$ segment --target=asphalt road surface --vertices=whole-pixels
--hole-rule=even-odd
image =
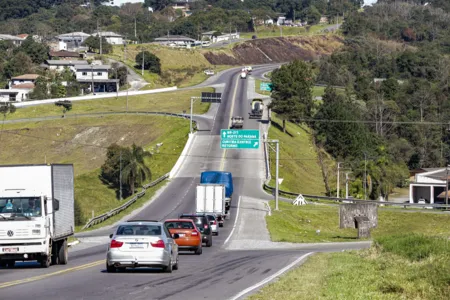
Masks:
[[[233,172],[234,191],[230,217],[219,231],[219,236],[213,237],[213,246],[209,248],[203,247],[203,255],[180,254],[180,269],[171,274],[165,274],[156,269],[143,269],[129,270],[123,273],[106,273],[105,266],[106,246],[114,227],[76,235],[92,244],[82,243],[70,249],[69,264],[65,266],[52,266],[48,269],[42,269],[32,263],[17,263],[16,269],[0,269],[0,299],[104,299],[235,299],[253,292],[271,277],[278,276],[280,271],[300,262],[308,253],[320,251],[339,251],[343,249],[355,249],[368,246],[363,243],[295,246],[286,248],[254,247],[248,239],[268,236],[263,217],[265,213],[261,204],[271,198],[261,190],[264,173],[264,165],[262,147],[258,150],[221,150],[220,145],[220,130],[229,128],[231,115],[239,115],[245,118],[244,129],[259,129],[264,131],[266,123],[248,119],[250,103],[247,90],[248,80],[239,79],[239,67],[221,73],[209,79],[207,84],[215,85],[217,92],[222,92],[222,103],[212,105],[205,117],[199,119],[199,131],[196,135],[182,166],[176,175],[151,203],[134,215],[134,219],[162,219],[177,217],[180,213],[193,212],[195,208],[195,187],[199,182],[199,174],[205,170],[221,170]],[[254,76],[260,76],[274,66],[254,67]],[[227,245],[233,245],[233,250],[228,250]],[[256,222],[250,221],[253,215]]]

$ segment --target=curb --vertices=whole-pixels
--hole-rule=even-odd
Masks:
[[[189,150],[196,136],[196,133],[190,134],[192,133],[189,133],[189,137],[182,152],[179,157],[176,163],[170,172],[169,177],[169,179],[173,178],[179,170],[182,165]]]

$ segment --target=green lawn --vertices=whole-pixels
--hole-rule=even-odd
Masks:
[[[318,163],[317,153],[311,139],[310,129],[304,125],[299,126],[293,123],[287,122],[286,133],[282,132],[282,121],[274,114],[272,114],[272,125],[269,131],[269,139],[278,139],[280,142],[280,149],[279,176],[283,181],[279,188],[286,191],[297,192],[307,194],[320,195],[325,193],[324,183],[320,167]],[[274,186],[275,170],[275,153],[270,150],[271,174],[273,179],[269,185]]]
[[[279,211],[272,211],[272,216],[266,216],[267,225],[272,241],[281,242],[307,243],[314,242],[333,242],[354,241],[357,236],[357,229],[339,229],[339,216],[338,206],[319,205],[293,206],[291,203],[279,202]],[[447,237],[450,235],[450,215],[446,214],[401,212],[379,208],[378,213],[378,228],[372,229],[371,232],[372,237],[379,238],[399,233],[418,233],[432,236]],[[320,230],[320,235],[316,234],[316,230]],[[270,206],[274,207],[273,200]]]
[[[2,164],[70,163],[74,163],[75,179],[75,195],[77,204],[80,208],[83,222],[87,221],[93,214],[98,215],[120,205],[116,191],[109,188],[99,180],[100,166],[104,163],[107,147],[113,143],[126,146],[135,143],[154,153],[154,146],[158,143],[164,143],[159,149],[159,153],[155,153],[147,162],[155,179],[170,171],[183,149],[189,132],[189,121],[184,119],[161,116],[121,116],[87,117],[60,119],[49,121],[22,123],[5,124],[3,129],[0,162]]]
[[[202,92],[211,92],[215,90],[211,88],[205,88],[182,91],[176,91],[144,95],[128,96],[128,111],[143,111],[164,112],[181,113],[190,111],[190,96],[200,96]],[[110,98],[93,100],[77,101],[72,102],[72,110],[65,115],[90,113],[99,112],[122,112],[126,110],[127,102],[126,97],[120,97],[118,98]],[[62,109],[52,104],[48,104],[31,107],[18,108],[16,112],[7,116],[7,119],[12,119],[33,118],[47,116],[55,116],[62,115]],[[194,113],[198,114],[202,114],[208,111],[209,107],[209,103],[203,103],[197,100],[194,104]]]
[[[450,299],[450,244],[448,239],[436,239],[422,236],[408,235],[405,236],[395,236],[379,241],[369,249],[360,251],[349,251],[338,253],[322,253],[313,255],[301,266],[289,272],[278,281],[268,285],[257,293],[249,297],[250,300],[283,299],[289,300],[316,299],[364,299]],[[416,254],[425,254],[417,259]],[[413,252],[414,256],[406,255]]]

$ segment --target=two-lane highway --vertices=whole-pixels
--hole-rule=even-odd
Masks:
[[[221,73],[215,80],[223,84],[216,92],[222,92],[222,103],[211,105],[212,118],[203,118],[200,128],[178,173],[156,199],[132,218],[137,219],[156,219],[160,220],[176,217],[181,213],[195,211],[195,187],[199,182],[199,174],[205,170],[221,170],[233,172],[234,192],[230,216],[225,225],[213,239],[212,248],[203,247],[203,255],[180,254],[180,269],[171,274],[162,273],[158,270],[144,269],[129,270],[122,273],[106,273],[105,268],[106,242],[113,229],[101,230],[83,234],[101,240],[106,240],[105,244],[81,250],[73,249],[70,254],[69,266],[53,266],[48,269],[21,267],[12,270],[0,269],[0,300],[32,298],[36,300],[43,299],[211,299],[229,299],[251,286],[255,286],[264,279],[270,276],[276,276],[279,270],[295,262],[306,253],[313,251],[322,251],[323,247],[311,247],[307,250],[284,250],[230,251],[223,244],[233,239],[232,233],[235,225],[240,223],[236,218],[241,197],[247,196],[259,199],[268,197],[261,189],[264,173],[263,150],[224,150],[220,148],[220,129],[229,128],[231,115],[239,115],[244,117],[244,129],[262,129],[262,123],[255,120],[249,120],[250,101],[247,97],[247,89],[248,81],[240,79],[238,68]],[[270,67],[254,68],[254,75],[269,71]],[[324,250],[329,251],[343,248],[335,245]],[[265,226],[265,224],[255,224],[254,226]]]

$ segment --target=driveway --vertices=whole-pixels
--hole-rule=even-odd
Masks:
[[[143,87],[149,84],[148,82],[147,82],[131,68],[123,63],[109,58],[110,63],[116,63],[120,66],[124,66],[127,68],[128,72],[127,81],[130,85],[131,87],[127,90],[132,91],[137,91],[141,89]]]

